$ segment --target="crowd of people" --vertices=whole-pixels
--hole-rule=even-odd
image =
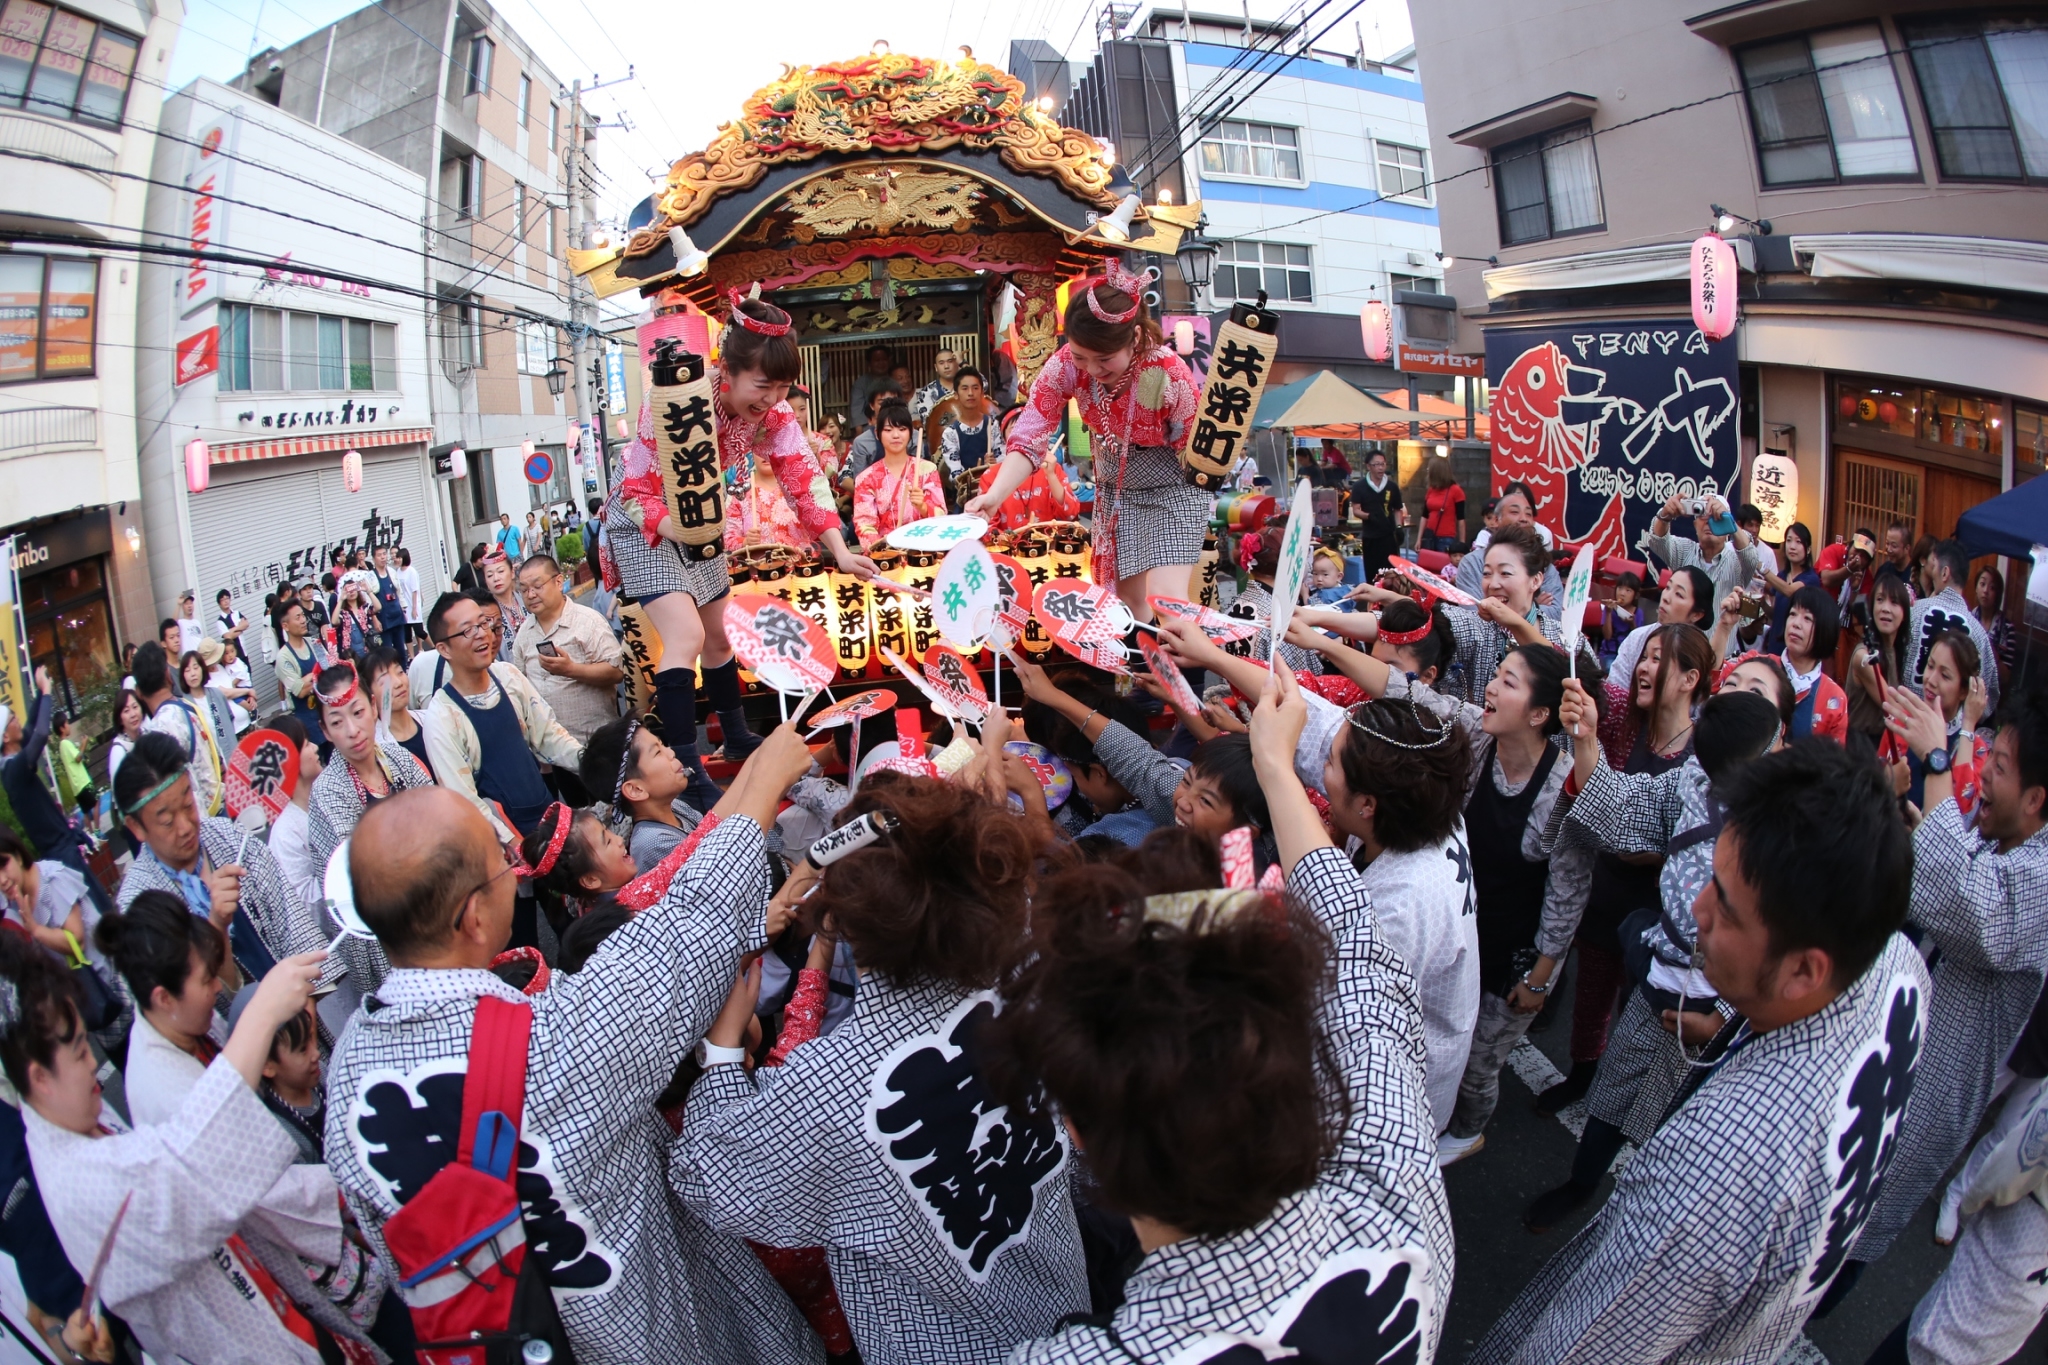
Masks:
[[[1024,704],[927,741],[928,714],[806,738],[802,718],[754,733],[721,622],[726,556],[683,560],[660,504],[633,513],[631,483],[581,527],[666,646],[648,705],[634,709],[614,617],[578,597],[545,535],[480,546],[468,581],[421,608],[388,550],[272,599],[278,697],[256,699],[232,666],[251,625],[225,603],[218,628],[135,650],[107,781],[128,861],[110,896],[89,871],[68,796],[38,779],[43,752],[65,759],[45,676],[27,716],[7,716],[0,776],[26,839],[1,831],[0,1164],[11,1181],[0,1236],[51,1349],[86,1360],[1098,1362],[1435,1359],[1457,1280],[1445,1171],[1484,1149],[1510,1051],[1569,988],[1571,1069],[1538,1107],[1585,1106],[1575,1157],[1521,1217],[1538,1234],[1600,1203],[1469,1352],[1477,1362],[1777,1361],[1931,1201],[1955,1257],[1874,1359],[1988,1365],[2016,1351],[2048,1308],[2048,1198],[2036,1147],[2048,1114],[2048,693],[2011,673],[2011,635],[1955,541],[1883,564],[1867,531],[1817,554],[1803,526],[1773,552],[1744,508],[1666,506],[1644,547],[1664,573],[1629,578],[1575,648],[1558,617],[1554,551],[1525,488],[1504,489],[1457,568],[1470,608],[1400,575],[1409,531],[1463,544],[1460,501],[1440,496],[1418,528],[1368,464],[1383,574],[1347,587],[1342,557],[1323,557],[1281,637],[1227,647],[1190,618],[1149,627],[1194,691],[1055,659],[1015,664]],[[874,445],[843,509],[812,495],[840,475],[784,400],[778,309],[735,296],[720,393],[762,513],[863,576],[889,527],[959,502],[918,449],[932,408],[959,399],[936,454],[983,465],[988,512],[1040,475],[1069,392],[1102,422],[1134,372],[1103,373],[1090,341],[1158,374],[1151,426],[1132,428],[1097,501],[1120,525],[1099,561],[1125,597],[1186,593],[1191,502],[1169,463],[1193,400],[1169,350],[1130,351],[1138,294],[1108,282],[1081,290],[1048,389],[1002,434],[957,358],[911,395],[883,364],[855,387]],[[298,765],[291,801],[265,823],[226,817],[224,760],[250,701]],[[1278,535],[1236,542],[1240,616],[1271,622]],[[699,754],[699,672],[733,772],[715,783]]]

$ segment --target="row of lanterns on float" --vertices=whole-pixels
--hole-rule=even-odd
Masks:
[[[195,436],[184,447],[185,473],[188,492],[194,494],[204,493],[209,486],[211,457],[209,445],[203,438]],[[342,472],[345,489],[350,495],[361,491],[363,481],[363,457],[358,450],[350,449],[342,455]],[[467,476],[466,452],[459,446],[449,452],[449,479],[460,479]],[[529,440],[522,443],[522,461],[535,454],[535,443]]]
[[[1708,340],[1722,340],[1733,333],[1737,321],[1738,263],[1733,247],[1717,232],[1708,232],[1694,241],[1689,251],[1691,312],[1695,325]],[[1382,364],[1391,358],[1393,347],[1393,321],[1389,303],[1373,296],[1361,306],[1360,319],[1363,346],[1366,358]]]

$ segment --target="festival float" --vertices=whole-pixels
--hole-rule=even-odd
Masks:
[[[972,56],[946,62],[887,51],[816,67],[792,67],[751,96],[706,148],[675,161],[659,190],[634,213],[626,241],[568,251],[570,265],[603,298],[638,290],[652,311],[641,331],[643,365],[660,338],[675,337],[702,353],[726,311],[726,290],[759,288],[795,322],[814,421],[846,409],[871,345],[886,344],[920,376],[942,348],[987,373],[999,349],[1015,368],[1020,397],[1056,347],[1066,288],[1121,252],[1168,261],[1201,216],[1201,205],[1142,204],[1106,144],[1041,112],[1017,78]],[[838,657],[837,695],[897,679],[884,651],[918,665],[939,643],[929,597],[943,556],[927,551],[878,550],[874,556],[900,592],[862,582],[805,552],[764,544],[731,555],[735,591],[779,597],[823,627]],[[1014,563],[1030,584],[1089,576],[1089,529],[1079,522],[1039,522],[988,532],[988,549]],[[659,660],[647,656],[655,634],[628,609],[625,634],[645,679]],[[1055,643],[1033,618],[1015,648],[1022,656],[1042,657]],[[1210,549],[1188,596],[1214,602],[1215,554]],[[987,670],[995,657],[984,647],[973,662]]]

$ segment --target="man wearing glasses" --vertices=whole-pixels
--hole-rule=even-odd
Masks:
[[[465,594],[447,593],[437,600],[427,620],[429,638],[448,665],[448,681],[432,694],[424,722],[428,752],[438,783],[471,800],[495,828],[500,844],[514,844],[535,825],[554,798],[541,778],[542,762],[574,772],[583,746],[559,723],[551,706],[515,666],[496,662],[499,639],[483,608]],[[533,900],[521,897],[513,941],[520,947],[538,942]]]
[[[559,563],[546,553],[530,556],[519,569],[516,585],[529,614],[519,627],[511,649],[512,660],[554,711],[562,725],[582,746],[602,726],[618,718],[616,688],[623,677],[621,645],[603,615],[565,596]]]

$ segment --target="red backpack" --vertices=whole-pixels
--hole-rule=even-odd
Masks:
[[[571,1360],[544,1271],[537,1258],[529,1258],[516,1184],[517,1160],[532,1019],[531,1008],[485,996],[476,1004],[456,1156],[383,1225],[384,1240],[400,1271],[400,1291],[411,1312],[421,1365],[496,1365],[519,1360],[524,1341],[537,1338],[551,1341],[557,1363]]]

